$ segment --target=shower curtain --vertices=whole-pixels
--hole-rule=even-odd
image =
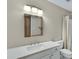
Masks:
[[[63,19],[63,27],[62,34],[62,38],[64,42],[64,48],[68,49],[72,51],[72,20],[70,16],[64,16]]]

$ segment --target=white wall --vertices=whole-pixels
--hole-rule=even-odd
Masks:
[[[8,34],[7,45],[8,43],[8,48],[13,48],[14,47],[26,45],[32,43],[40,41],[38,42],[40,42],[52,40],[56,39],[59,40],[56,38],[60,37],[61,39],[61,31],[62,17],[64,15],[66,15],[71,14],[65,10],[58,7],[53,4],[50,3],[46,0],[32,0],[32,2],[29,1],[31,0],[8,0],[8,8],[7,6],[8,12],[8,17],[7,15],[8,19],[7,20],[8,24],[6,25],[8,25],[8,29],[7,34],[8,32],[7,36]],[[23,11],[24,4],[27,4],[34,5],[44,10],[44,31],[42,32],[44,32],[43,36],[39,36],[27,38],[24,38],[24,9]]]

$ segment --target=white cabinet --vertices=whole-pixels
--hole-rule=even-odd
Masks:
[[[32,54],[34,55],[26,56],[19,59],[40,59],[40,58],[39,54]]]
[[[58,55],[51,55],[51,59],[60,59],[56,56]]]
[[[51,59],[60,59],[60,52],[56,52],[55,54],[51,55]]]
[[[37,53],[32,55],[21,58],[19,59],[60,59],[60,53],[58,49],[57,48],[53,48],[51,49],[50,49],[40,52]]]
[[[51,51],[51,59],[60,59],[60,51],[59,47],[55,47],[57,48],[52,48]]]
[[[40,58],[41,59],[50,59],[50,55],[47,55]]]

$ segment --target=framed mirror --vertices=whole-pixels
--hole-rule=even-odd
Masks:
[[[43,18],[38,16],[30,15],[26,15],[25,13],[24,18],[24,37],[28,37],[37,36],[42,36],[43,34]]]

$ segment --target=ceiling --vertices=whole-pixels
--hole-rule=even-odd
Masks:
[[[71,12],[72,12],[72,0],[66,1],[68,0],[47,0],[50,2],[57,5],[58,6],[67,10]]]

